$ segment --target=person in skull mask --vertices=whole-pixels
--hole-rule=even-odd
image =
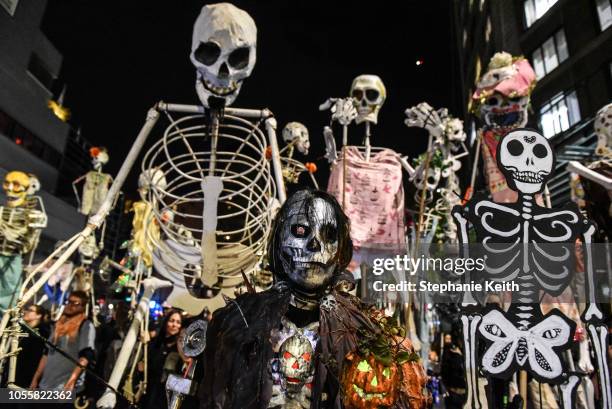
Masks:
[[[344,272],[352,256],[349,221],[334,197],[323,191],[300,190],[286,200],[276,216],[267,249],[268,259],[275,283],[271,289],[258,293],[245,293],[214,313],[207,332],[203,379],[199,390],[200,408],[297,408],[344,408],[347,395],[340,383],[350,371],[351,365],[345,357],[358,355],[358,344],[365,337],[376,338],[385,332],[359,300],[345,292],[351,285],[351,276]],[[403,390],[394,394],[398,396],[396,408],[421,407],[406,404],[414,396]],[[394,385],[399,389],[400,378]],[[365,405],[361,408],[378,407]]]

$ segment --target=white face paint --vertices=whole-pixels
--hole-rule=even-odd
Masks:
[[[531,194],[539,192],[543,190],[544,184],[551,175],[554,162],[554,156],[550,143],[545,137],[534,131],[523,129],[518,129],[509,133],[501,140],[498,150],[498,164],[511,188],[514,184],[514,189],[525,194]]]
[[[529,96],[510,98],[499,93],[495,92],[484,101],[480,108],[480,116],[489,128],[500,133],[505,133],[517,128],[524,127],[528,120],[528,112]]]
[[[375,75],[360,75],[354,79],[351,87],[350,94],[354,101],[355,108],[357,109],[358,115],[355,121],[358,124],[366,121],[376,124],[379,112],[386,98],[386,89],[381,79]]]
[[[312,205],[308,210],[304,205],[304,201],[297,201],[291,206],[287,219],[284,224],[281,238],[282,246],[282,254],[281,259],[285,273],[292,282],[302,289],[309,291],[318,290],[328,285],[336,268],[335,257],[338,251],[338,230],[333,207],[321,198],[316,198],[312,201]]]
[[[228,3],[220,3],[204,6],[194,26],[190,59],[197,70],[196,91],[204,107],[217,106],[230,106],[237,96],[244,80],[249,77],[254,67],[256,59],[256,46],[257,28],[252,18],[244,11]]]
[[[288,144],[293,142],[295,147],[298,151],[304,155],[307,155],[309,151],[310,145],[308,129],[302,124],[298,122],[290,122],[283,128],[282,134],[284,142]]]

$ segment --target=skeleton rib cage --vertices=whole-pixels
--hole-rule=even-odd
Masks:
[[[165,112],[170,122],[163,135],[146,153],[142,163],[142,172],[158,169],[163,172],[168,183],[164,187],[152,183],[147,199],[153,206],[153,216],[161,231],[161,243],[154,243],[154,248],[167,252],[178,248],[183,257],[178,264],[167,266],[164,276],[169,273],[173,282],[181,275],[188,279],[196,279],[201,276],[201,264],[196,262],[201,253],[201,238],[204,232],[203,205],[205,194],[200,183],[207,175],[221,178],[224,187],[218,197],[216,238],[217,248],[217,271],[221,287],[234,287],[242,282],[241,270],[247,275],[257,269],[263,255],[265,242],[271,225],[276,193],[270,162],[266,155],[268,144],[261,126],[266,118],[262,116],[251,120],[229,114],[227,109],[219,119],[217,137],[212,137],[214,132],[210,118],[200,114],[188,114],[175,119],[169,112]]]

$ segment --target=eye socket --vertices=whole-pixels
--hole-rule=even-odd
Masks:
[[[310,235],[311,230],[309,226],[307,226],[300,224],[293,224],[290,229],[293,236],[297,238],[305,238]]]
[[[294,356],[289,352],[287,350],[285,353],[284,351],[283,358],[285,359],[289,359]]]
[[[497,97],[491,97],[487,99],[485,103],[486,103],[486,105],[494,106],[498,105],[499,102]]]
[[[522,144],[519,141],[515,140],[511,140],[507,145],[507,149],[510,154],[514,156],[518,156],[522,154],[524,149]]]
[[[327,224],[323,226],[322,225],[321,231],[322,237],[327,240],[331,242],[335,242],[337,240],[338,232],[337,227],[332,224]]]
[[[310,362],[311,358],[311,354],[307,352],[303,354],[302,357],[306,362]]]
[[[516,97],[508,98],[509,102],[515,103],[519,102],[522,98],[521,96],[514,96]]]
[[[221,50],[218,44],[209,41],[205,43],[201,43],[195,51],[194,54],[195,59],[201,63],[207,66],[214,64],[220,56]]]
[[[389,367],[385,367],[382,372],[383,376],[386,378],[390,378],[391,376],[391,371]]]
[[[352,95],[352,97],[358,100],[359,102],[363,98],[364,94],[363,90],[355,89],[357,90],[353,90]]]
[[[242,69],[248,66],[250,55],[250,47],[241,47],[231,52],[228,58],[228,64],[233,68],[238,69]]]
[[[366,98],[370,103],[377,101],[377,98],[378,100],[380,94],[379,91],[378,91],[374,89],[369,89],[365,91]]]
[[[357,370],[360,372],[369,372],[373,369],[372,368],[366,360],[361,360],[363,361],[360,361],[357,367]]]
[[[536,157],[541,159],[542,158],[546,157],[548,155],[548,151],[546,147],[543,144],[539,143],[540,144],[536,144],[533,148],[533,152]]]

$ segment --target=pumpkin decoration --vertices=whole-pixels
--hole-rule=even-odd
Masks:
[[[350,365],[346,368],[343,383],[345,394],[344,403],[347,408],[362,409],[374,409],[382,407],[389,407],[395,403],[397,399],[400,379],[397,365],[394,361],[387,365],[377,360],[373,353],[363,357],[356,353],[349,353],[346,359],[350,361]]]

